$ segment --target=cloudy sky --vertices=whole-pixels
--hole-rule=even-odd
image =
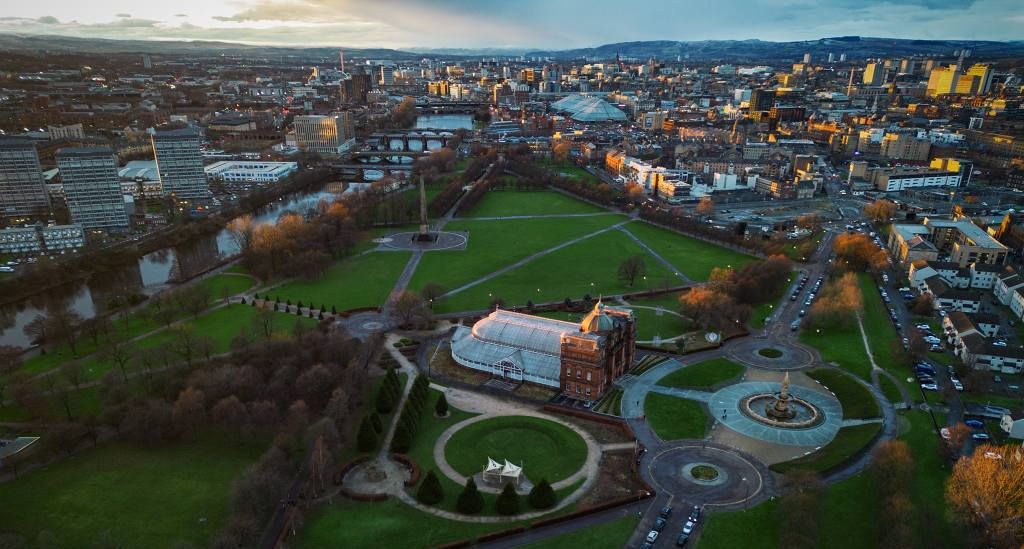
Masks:
[[[854,35],[908,38],[1024,40],[1024,11],[1021,0],[485,0],[53,0],[5,1],[0,14],[0,32],[11,32],[128,39],[202,39],[265,44],[370,47],[514,47],[563,49],[637,40],[760,39],[782,41],[813,39],[827,36]]]

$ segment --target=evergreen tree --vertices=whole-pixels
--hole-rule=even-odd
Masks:
[[[447,401],[444,393],[440,393],[436,401],[435,408],[435,413],[439,416],[443,417],[447,415],[449,410]]]
[[[368,418],[364,417],[359,429],[357,437],[358,450],[365,452],[373,451],[377,447],[378,441],[378,435]]]
[[[407,426],[400,423],[397,427],[391,444],[391,451],[397,453],[404,453],[408,452],[411,446],[412,438],[412,434]]]
[[[499,514],[504,515],[513,515],[519,513],[519,502],[518,495],[511,483],[507,483],[496,501],[496,509]]]
[[[436,474],[432,470],[427,473],[418,490],[415,498],[420,502],[429,505],[438,504],[443,498],[443,489]]]
[[[378,392],[375,404],[376,410],[381,414],[386,414],[393,411],[395,403],[394,393],[387,384],[381,386]]]
[[[547,509],[554,506],[557,501],[556,494],[546,479],[542,479],[538,484],[533,487],[528,497],[529,504],[536,509]]]
[[[372,426],[375,432],[379,434],[383,432],[383,424],[382,420],[380,416],[377,412],[372,412],[369,417]]]
[[[457,511],[464,514],[474,514],[478,513],[483,509],[484,503],[483,497],[480,493],[474,480],[470,476],[463,490],[458,497],[456,505]]]

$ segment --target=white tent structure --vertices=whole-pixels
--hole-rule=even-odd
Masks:
[[[516,487],[519,486],[522,476],[522,467],[513,464],[506,459],[502,464],[488,457],[487,463],[483,468],[481,475],[482,480],[502,484],[506,481],[510,481],[514,482]]]

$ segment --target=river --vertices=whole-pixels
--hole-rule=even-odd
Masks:
[[[437,115],[419,115],[416,120],[415,129],[425,129],[454,131],[460,129],[473,130],[473,116],[469,114],[439,114]]]
[[[25,326],[49,305],[65,303],[83,318],[90,318],[105,310],[109,300],[115,296],[136,293],[151,295],[172,285],[176,281],[189,279],[209,269],[224,259],[238,253],[239,248],[226,228],[217,234],[197,239],[185,245],[156,251],[141,257],[136,265],[116,273],[105,273],[86,282],[68,285],[60,289],[35,296],[15,305],[0,307],[0,345],[11,345],[24,348],[30,346],[30,339],[23,332]],[[323,199],[332,200],[340,195],[324,191],[298,193],[281,199],[254,212],[254,219],[259,223],[273,223],[285,212],[303,213],[312,209]]]

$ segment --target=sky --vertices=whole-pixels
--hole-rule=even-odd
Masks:
[[[1024,40],[1024,0],[502,0],[40,0],[24,1],[4,0],[0,15],[0,32],[123,39],[184,40],[211,40],[293,46],[330,46],[408,48],[515,48],[566,49],[626,41],[745,39],[792,41],[844,35],[929,39]]]

